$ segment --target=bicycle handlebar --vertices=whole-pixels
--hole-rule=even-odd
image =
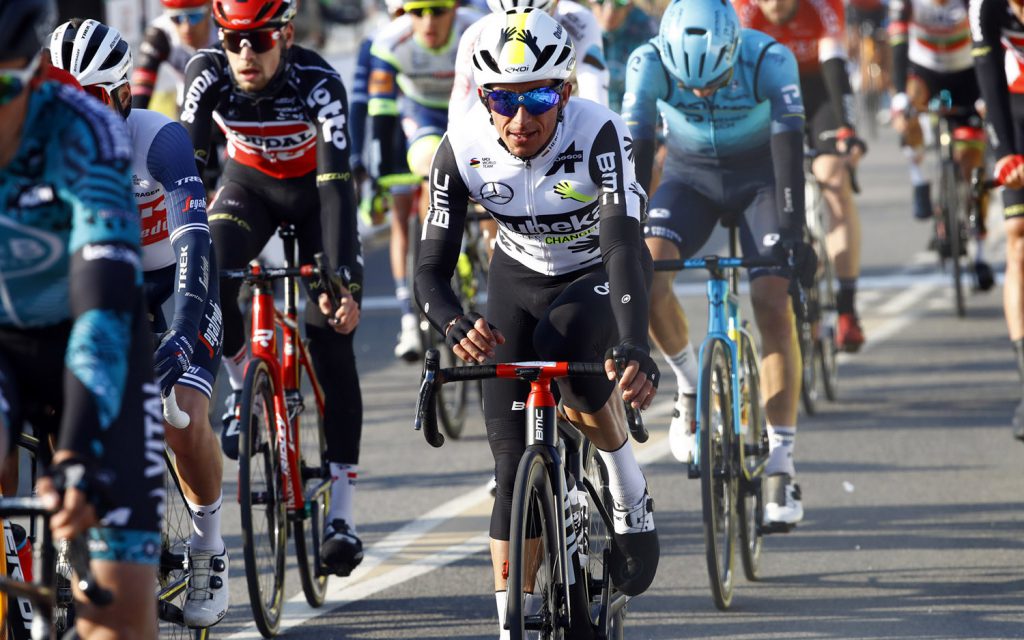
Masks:
[[[431,447],[440,448],[446,439],[438,430],[436,408],[436,392],[438,386],[450,382],[481,380],[497,378],[526,380],[549,379],[560,377],[606,377],[604,365],[600,363],[584,362],[522,362],[440,368],[440,352],[436,349],[430,349],[425,353],[424,364],[413,427],[417,431],[423,431],[425,439]],[[645,442],[649,436],[638,411],[627,405],[626,410],[630,431],[637,442]]]
[[[727,257],[711,255],[700,258],[679,259],[671,260],[657,260],[653,262],[655,271],[675,271],[691,269],[706,269],[713,272],[723,269],[770,267],[786,266],[775,257],[754,256],[746,257]]]

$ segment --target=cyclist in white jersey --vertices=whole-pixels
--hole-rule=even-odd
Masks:
[[[573,0],[486,0],[492,12],[503,13],[533,9],[545,11],[554,18],[568,31],[579,57],[571,82],[580,97],[608,106],[609,71],[604,57],[602,33],[593,14],[585,7]],[[469,28],[461,39],[455,67],[456,74],[454,86],[449,104],[449,121],[456,121],[470,110],[478,101],[476,84],[474,80],[472,61],[473,49],[484,23],[479,22]]]
[[[194,522],[189,547],[190,576],[183,621],[190,627],[210,627],[222,619],[228,607],[228,559],[220,528],[222,463],[221,449],[209,423],[210,394],[221,357],[222,321],[215,265],[207,220],[205,190],[196,170],[190,137],[180,124],[155,111],[132,108],[128,78],[132,66],[131,49],[116,30],[93,20],[73,20],[59,26],[50,37],[51,63],[71,73],[86,91],[126,118],[133,148],[132,167],[135,201],[142,220],[142,258],[147,302],[154,329],[163,335],[154,357],[158,382],[165,397],[173,387],[180,407],[191,419],[184,429],[165,427],[165,439],[174,452],[176,468]],[[173,294],[175,314],[168,329],[160,307]]]
[[[636,179],[628,128],[616,113],[591,101],[572,99],[568,80],[576,58],[567,30],[542,10],[488,15],[478,33],[473,62],[482,100],[445,135],[431,166],[430,187],[431,205],[421,244],[415,278],[416,300],[457,356],[467,361],[579,360],[605,363],[608,379],[560,379],[558,383],[565,414],[592,440],[608,469],[613,505],[615,543],[609,565],[615,585],[629,596],[644,592],[654,578],[660,553],[651,500],[625,429],[608,349],[617,344],[627,349],[629,363],[617,384],[625,400],[637,408],[648,407],[655,394],[659,372],[649,354],[647,304],[652,261],[640,234],[648,199]],[[485,420],[497,478],[497,491],[490,522],[491,554],[500,630],[503,626],[507,597],[506,582],[512,495],[516,470],[525,448],[523,400],[529,387],[524,382],[485,381]],[[488,278],[489,297],[486,317],[463,310],[450,284],[460,248],[469,198],[477,200],[499,224],[499,235]],[[526,597],[527,610],[541,604]]]

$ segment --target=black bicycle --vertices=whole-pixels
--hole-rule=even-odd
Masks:
[[[581,635],[622,639],[626,605],[631,598],[617,590],[610,572],[612,516],[607,472],[594,447],[570,423],[556,417],[556,403],[550,387],[553,378],[572,376],[605,377],[604,364],[568,362],[528,362],[441,368],[439,351],[431,348],[426,355],[414,427],[423,431],[429,445],[440,448],[445,438],[438,432],[436,416],[436,391],[445,383],[496,378],[526,380],[532,386],[525,404],[527,448],[517,470],[513,499],[508,572],[506,626],[513,640],[523,640],[528,632],[537,632],[542,639]],[[649,438],[638,413],[627,408],[630,430],[639,443]],[[526,594],[540,595],[540,610],[528,612],[524,606]],[[626,359],[612,353],[621,371]],[[596,509],[599,517],[592,517],[591,506]]]

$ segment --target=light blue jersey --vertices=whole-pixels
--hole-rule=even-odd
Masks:
[[[654,140],[659,117],[663,128],[664,140],[671,156],[696,155],[724,159],[767,148],[772,134],[788,131],[803,132],[804,114],[796,59],[790,51],[769,36],[756,30],[743,29],[732,80],[708,98],[697,97],[692,91],[682,88],[661,62],[661,54],[654,39],[634,50],[628,61],[622,115],[636,140]]]

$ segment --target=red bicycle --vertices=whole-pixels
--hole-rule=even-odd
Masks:
[[[247,366],[239,406],[239,495],[246,580],[255,622],[263,637],[274,637],[279,627],[284,595],[285,561],[289,521],[293,528],[298,568],[305,598],[311,607],[319,607],[324,601],[327,578],[319,560],[322,529],[330,501],[331,475],[322,454],[326,447],[323,425],[324,399],[307,347],[300,335],[297,313],[300,280],[307,286],[316,279],[322,280],[336,308],[338,300],[323,253],[315,255],[316,265],[297,265],[295,228],[285,225],[278,232],[284,244],[285,267],[267,268],[254,261],[246,269],[221,271],[221,278],[241,280],[252,288],[250,360]],[[284,312],[276,309],[273,286],[275,280],[284,280]],[[317,412],[306,412],[306,401],[312,394]]]

